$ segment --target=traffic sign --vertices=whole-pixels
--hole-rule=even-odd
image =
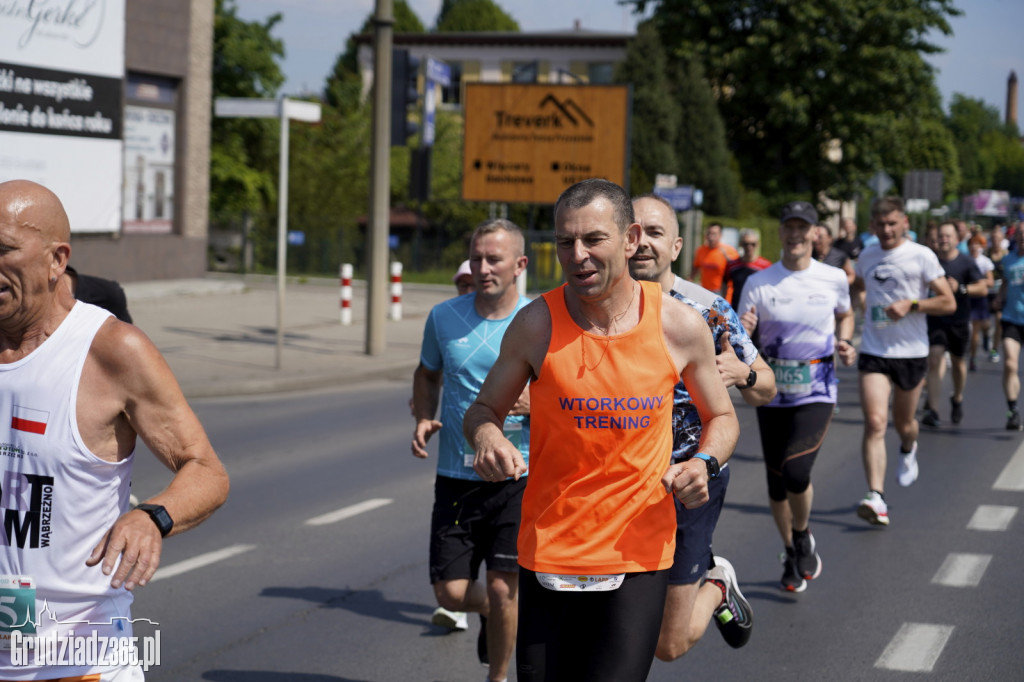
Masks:
[[[885,171],[879,170],[872,177],[868,183],[869,188],[878,196],[882,196],[894,185],[894,181]]]
[[[655,194],[665,199],[671,204],[673,209],[677,211],[687,211],[691,209],[693,205],[694,193],[694,186],[690,185],[669,188],[661,187],[657,187],[653,190]]]

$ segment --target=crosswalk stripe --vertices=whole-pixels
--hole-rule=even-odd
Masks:
[[[904,623],[875,663],[875,668],[912,672],[930,672],[941,654],[955,627],[947,625],[912,623]]]
[[[957,553],[951,553],[946,558],[931,581],[932,584],[936,584],[954,587],[976,587],[979,583],[992,558],[992,555]]]
[[[204,554],[173,564],[161,567],[157,571],[150,582],[172,577],[221,561],[254,549],[256,545],[239,544]]]
[[[1006,531],[1018,511],[1018,507],[998,505],[979,505],[967,526],[968,530],[993,531]]]
[[[375,498],[356,504],[306,520],[305,524],[314,526],[325,525],[337,522],[372,510],[392,503],[394,499],[380,498]]]

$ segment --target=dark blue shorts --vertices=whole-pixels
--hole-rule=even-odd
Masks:
[[[722,509],[730,476],[730,468],[727,464],[721,470],[719,477],[708,482],[709,501],[696,509],[687,509],[675,498],[677,522],[676,543],[673,565],[669,572],[669,585],[692,584],[701,580],[711,566],[712,550],[712,536]]]

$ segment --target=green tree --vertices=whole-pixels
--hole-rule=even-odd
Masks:
[[[963,179],[962,192],[969,195],[980,189],[993,189],[998,162],[994,151],[999,145],[1000,139],[1006,135],[997,108],[986,105],[982,100],[971,98],[957,93],[951,98],[950,111],[946,123],[953,136],[958,153]]]
[[[736,163],[728,149],[724,125],[699,61],[692,59],[676,59],[676,103],[679,128],[676,151],[680,166],[679,180],[685,184],[692,184],[705,192],[705,210],[718,215],[737,216],[740,208],[741,185]]]
[[[444,0],[436,22],[438,32],[467,32],[500,31],[518,32],[520,28],[518,23],[497,4],[491,0]]]
[[[745,184],[770,195],[831,189],[838,194],[848,194],[879,167],[880,151],[863,146],[887,115],[919,117],[933,87],[933,71],[921,55],[940,51],[928,38],[931,33],[951,34],[948,18],[962,13],[948,0],[909,0],[897,3],[880,3],[875,0],[827,0],[811,3],[795,0],[629,0],[640,12],[653,5],[664,44],[680,58],[699,60],[716,95],[732,148],[742,170]],[[823,152],[835,140],[841,141],[843,156],[839,163],[828,160]],[[929,117],[941,117],[941,110],[925,111]]]
[[[630,178],[633,192],[638,194],[649,191],[653,186],[656,175],[660,173],[676,174],[680,170],[675,148],[679,130],[679,121],[671,83],[667,75],[667,60],[655,26],[650,22],[642,22],[637,29],[637,36],[628,45],[625,59],[616,66],[615,81],[622,83],[631,83],[633,87]]]
[[[359,69],[357,36],[373,33],[373,13],[370,12],[359,31],[350,35],[345,41],[345,50],[340,53],[326,82],[324,92],[324,100],[332,106],[340,110],[350,111],[360,105],[362,82]],[[406,0],[395,0],[393,10],[394,16],[393,33],[424,33],[425,28],[421,20],[409,6]]]
[[[249,212],[253,214],[265,214],[276,199],[276,178],[277,142],[276,125],[272,120],[215,118],[211,125],[211,184],[210,201],[212,214]],[[214,97],[241,97],[274,98],[284,78],[276,59],[284,57],[283,44],[271,36],[272,29],[281,19],[281,14],[274,14],[263,22],[248,22],[237,18],[235,0],[217,0],[215,5],[212,86]]]

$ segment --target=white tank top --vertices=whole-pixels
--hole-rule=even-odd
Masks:
[[[118,517],[128,510],[133,454],[117,464],[100,459],[85,446],[77,425],[76,404],[82,368],[95,335],[111,313],[78,301],[56,331],[25,358],[0,367],[0,576],[30,578],[35,587],[35,619],[39,636],[75,630],[75,637],[93,632],[109,637],[131,636],[130,607],[133,595],[123,588],[112,589],[100,566],[86,567],[86,559]],[[39,674],[40,668],[11,667],[10,651],[0,652],[0,679],[20,679],[28,673]],[[0,577],[0,597],[6,594],[19,619],[24,619],[25,600],[11,601],[7,590],[18,587]],[[78,676],[96,668],[64,666],[43,677]],[[4,601],[0,598],[0,623],[9,625],[9,612],[3,611]]]

